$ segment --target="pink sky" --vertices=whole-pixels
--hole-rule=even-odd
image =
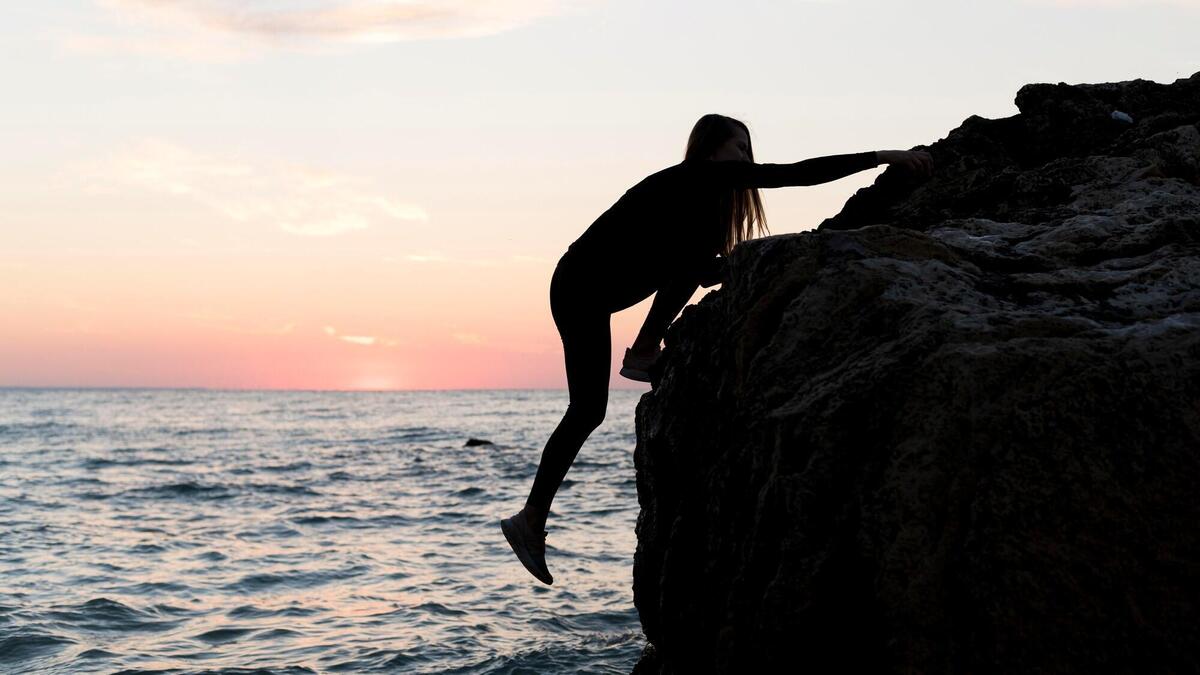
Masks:
[[[425,0],[286,0],[254,4],[222,0],[65,0],[52,3],[10,3],[0,13],[0,79],[6,83],[0,123],[0,386],[120,386],[338,389],[565,387],[560,343],[549,313],[548,285],[557,257],[597,216],[642,177],[679,161],[692,123],[703,113],[722,112],[749,122],[759,162],[789,162],[821,155],[910,147],[935,141],[970,115],[1014,115],[1013,94],[1026,82],[1096,82],[1143,78],[1167,82],[1200,69],[1193,46],[1200,1],[998,0],[979,2],[836,0],[731,5],[713,0],[503,0],[439,0],[436,12],[412,10]],[[774,233],[810,230],[879,172],[875,169],[826,185],[763,192]],[[644,318],[648,301],[613,317],[613,387],[645,388],[616,376],[616,364]]]

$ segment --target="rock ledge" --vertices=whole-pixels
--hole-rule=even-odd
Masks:
[[[748,241],[730,257],[728,283],[685,312],[669,332],[662,378],[637,408],[638,547],[634,573],[635,600],[650,644],[636,673],[856,671],[875,672],[1200,672],[1200,226],[1200,75],[1167,84],[1139,81],[1093,85],[1027,85],[1016,95],[1020,114],[999,121],[973,117],[930,147],[938,174],[918,185],[891,168],[815,231]],[[1113,118],[1114,109],[1132,116],[1132,125]]]

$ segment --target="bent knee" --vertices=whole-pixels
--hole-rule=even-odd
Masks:
[[[595,429],[604,421],[607,407],[607,401],[601,402],[594,402],[582,404],[577,403],[573,403],[568,406],[567,414],[575,423],[590,429]]]

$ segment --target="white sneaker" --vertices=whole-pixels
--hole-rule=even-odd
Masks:
[[[661,354],[661,350],[656,350],[653,356],[647,357],[632,354],[630,349],[626,348],[623,360],[622,367],[618,373],[622,376],[635,381],[646,382],[651,382],[649,371]]]
[[[553,584],[553,578],[545,563],[545,539],[548,532],[542,531],[539,535],[529,528],[523,510],[513,516],[500,521],[502,531],[512,549],[525,568],[537,579],[548,585]]]

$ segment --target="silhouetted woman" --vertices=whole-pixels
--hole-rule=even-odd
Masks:
[[[718,284],[724,259],[736,244],[767,230],[758,188],[811,185],[832,181],[883,163],[897,163],[925,174],[933,167],[928,152],[876,151],[813,158],[791,164],[755,164],[747,125],[727,116],[712,114],[701,117],[691,131],[683,162],[652,174],[631,188],[572,244],[557,264],[550,286],[551,311],[563,344],[569,392],[568,409],[546,444],[532,488],[522,511],[501,521],[502,532],[527,570],[546,584],[554,582],[545,562],[545,523],[554,496],[584,441],[605,418],[610,372],[611,344],[610,315],[657,293],[642,328],[625,355],[620,375],[649,382],[648,371],[659,355],[659,344],[668,326],[700,285]]]

